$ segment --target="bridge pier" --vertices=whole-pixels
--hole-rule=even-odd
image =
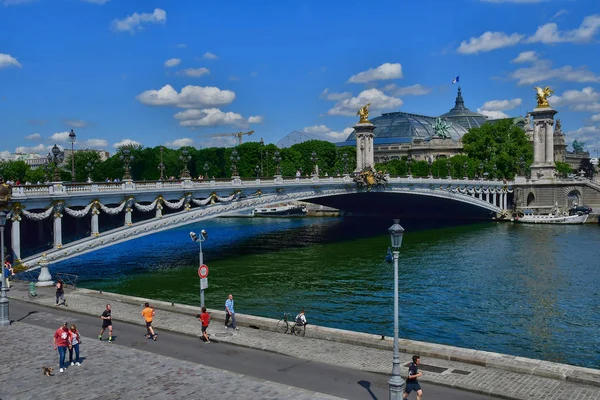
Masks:
[[[54,212],[54,223],[53,227],[54,239],[54,247],[59,249],[62,248],[62,207],[58,204],[56,204]]]
[[[92,206],[91,215],[92,213],[91,220],[91,232],[90,236],[94,237],[99,236],[99,214],[100,212],[99,207],[97,202],[94,202],[96,203]]]
[[[20,223],[21,219],[20,212],[20,207],[13,207],[11,222],[12,220],[11,233],[11,244],[12,250],[14,254],[15,260],[14,258],[13,264],[19,263],[21,259],[20,242]]]

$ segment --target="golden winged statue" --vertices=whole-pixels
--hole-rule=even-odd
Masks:
[[[359,123],[368,123],[370,122],[368,119],[370,103],[367,103],[367,104],[360,108],[357,112],[357,116],[361,116],[360,117]]]
[[[537,108],[546,108],[550,107],[550,106],[547,99],[555,92],[547,86],[543,89],[540,87],[534,87],[534,90],[536,90]]]

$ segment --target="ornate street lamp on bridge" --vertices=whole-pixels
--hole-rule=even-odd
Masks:
[[[401,400],[403,392],[403,380],[400,375],[399,340],[399,312],[398,267],[399,251],[402,244],[404,229],[399,223],[399,219],[393,219],[393,225],[388,229],[391,239],[391,246],[393,250],[394,276],[394,332],[393,351],[392,374],[388,382],[389,386],[389,399]]]
[[[165,166],[163,160],[164,147],[161,146],[160,149],[160,162],[158,166],[158,168],[160,172],[159,180],[161,181],[165,180],[165,174],[164,176],[165,170]]]
[[[133,161],[134,157],[129,149],[123,149],[120,158],[124,163],[124,168],[125,172],[122,180],[126,180],[130,181],[132,180],[132,176],[130,172],[130,162]]]
[[[343,170],[344,176],[347,176],[348,174],[348,155],[345,153],[342,154]]]
[[[447,161],[447,178],[450,179],[452,178],[452,163],[449,158]]]
[[[281,169],[280,164],[282,160],[279,151],[275,151],[273,159],[276,165],[276,177],[281,177]]]
[[[91,163],[93,162],[88,161],[85,168],[86,171],[88,176],[87,179],[87,180],[90,184],[92,182],[91,173],[93,171],[94,167],[95,166]]]
[[[207,162],[206,161],[203,167],[204,173],[205,178],[208,179],[209,179],[208,174],[209,170],[209,166]]]
[[[315,151],[314,150],[311,154],[311,161],[314,165],[313,166],[313,176],[318,177],[319,173],[318,169],[318,165],[317,163],[319,159]]]
[[[259,180],[260,176],[261,170],[259,165],[256,165],[255,170],[257,180],[258,178]]]
[[[260,172],[261,176],[264,176],[263,163],[263,151],[264,145],[265,143],[263,138],[261,138],[259,143],[260,145]]]
[[[190,179],[191,177],[190,172],[187,167],[187,165],[192,158],[189,154],[188,150],[184,149],[182,151],[181,149],[181,154],[179,158],[183,163],[183,168],[180,175],[180,178],[185,179]]]
[[[236,149],[235,148],[232,152],[230,157],[231,163],[232,178],[239,178],[239,172],[238,174],[237,164],[240,160],[240,158]]]
[[[75,162],[74,158],[75,158],[74,148],[74,144],[76,140],[76,135],[73,129],[72,128],[69,134],[69,139],[71,143],[72,147],[71,157],[72,165],[72,172],[71,170],[72,178],[72,182],[75,182]]]
[[[47,158],[49,163],[53,163],[55,164],[53,181],[55,182],[59,182],[60,181],[60,177],[58,165],[64,161],[64,152],[60,150],[56,144],[52,147],[51,152],[51,153],[48,154]]]

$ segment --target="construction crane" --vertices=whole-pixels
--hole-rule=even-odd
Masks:
[[[198,136],[201,137],[222,137],[233,136],[238,138],[238,145],[241,145],[243,141],[242,140],[243,135],[251,135],[255,132],[252,130],[247,132],[226,133],[209,134]]]

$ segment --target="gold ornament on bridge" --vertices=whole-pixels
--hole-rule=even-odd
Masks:
[[[370,103],[367,103],[367,104],[360,108],[357,112],[357,116],[361,116],[360,117],[359,123],[370,123],[369,119],[368,121]]]
[[[550,106],[547,99],[555,92],[547,86],[543,89],[540,87],[534,87],[534,90],[536,90],[537,108],[549,108]]]

